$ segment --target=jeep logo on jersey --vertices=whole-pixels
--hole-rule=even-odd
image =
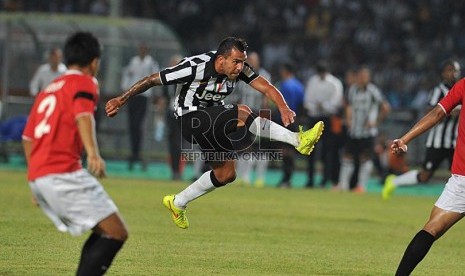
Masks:
[[[227,95],[223,94],[216,94],[208,92],[205,89],[201,95],[197,94],[195,96],[199,99],[201,99],[209,101],[220,101],[224,99]]]

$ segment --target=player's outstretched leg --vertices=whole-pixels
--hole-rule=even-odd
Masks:
[[[293,132],[286,128],[268,119],[260,117],[256,117],[252,112],[246,121],[249,131],[255,135],[261,137],[271,138],[274,140],[280,141],[294,146],[301,154],[308,155],[312,152],[315,145],[322,135],[324,128],[324,123],[321,121],[317,122],[312,128],[306,131],[303,131],[302,126],[299,126],[299,132]]]
[[[185,211],[187,210],[176,207],[174,204],[175,195],[171,195],[167,195],[164,197],[162,202],[165,207],[171,212],[171,216],[174,223],[179,227],[183,229],[185,229],[189,227],[189,223],[185,213],[187,212]]]

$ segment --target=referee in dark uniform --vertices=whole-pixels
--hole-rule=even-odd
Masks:
[[[432,177],[437,169],[444,160],[448,160],[450,169],[452,162],[457,135],[458,117],[460,109],[452,111],[450,115],[429,131],[426,141],[426,155],[421,170],[411,170],[399,176],[390,175],[386,178],[382,194],[383,199],[388,200],[396,188],[400,186],[406,186],[419,184],[428,182]],[[440,69],[442,81],[430,91],[428,102],[429,110],[435,107],[443,97],[444,98],[452,87],[460,77],[460,65],[456,60],[450,59],[443,62]]]

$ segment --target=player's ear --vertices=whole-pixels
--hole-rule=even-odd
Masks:
[[[96,58],[93,59],[90,64],[90,69],[93,75],[95,76],[97,73],[99,69],[100,63],[100,59],[96,57]]]

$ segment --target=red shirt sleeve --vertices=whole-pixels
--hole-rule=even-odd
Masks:
[[[448,115],[457,105],[458,105],[462,104],[464,99],[465,91],[465,78],[456,83],[449,92],[439,103],[444,109]]]
[[[89,113],[94,114],[98,100],[98,85],[97,81],[93,78],[86,76],[83,79],[77,82],[75,92],[74,90],[73,105],[73,110],[74,116],[78,116],[80,114],[85,113]]]

